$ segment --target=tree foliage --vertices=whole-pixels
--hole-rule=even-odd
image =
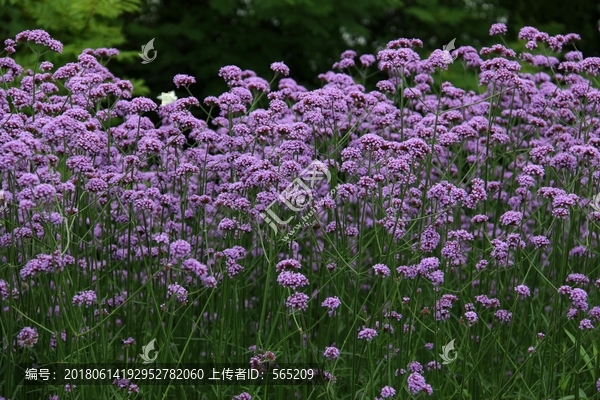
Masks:
[[[226,87],[217,76],[220,67],[231,64],[254,71],[265,77],[270,77],[269,64],[275,61],[284,61],[290,68],[294,79],[311,88],[321,84],[315,79],[316,73],[328,71],[342,52],[350,48],[362,53],[375,53],[389,41],[400,37],[419,38],[425,42],[423,57],[457,37],[456,46],[469,45],[477,48],[495,43],[500,39],[488,35],[490,24],[497,22],[506,22],[510,30],[504,39],[514,45],[520,27],[527,25],[550,27],[553,33],[581,32],[583,39],[582,49],[586,55],[593,55],[599,36],[594,24],[600,17],[592,2],[572,8],[586,20],[586,29],[581,30],[576,15],[566,19],[561,16],[562,11],[545,11],[533,15],[529,10],[537,0],[526,0],[517,4],[509,0],[356,0],[351,2],[336,0],[206,0],[190,3],[173,0],[158,0],[144,5],[141,17],[129,16],[126,31],[130,46],[136,49],[154,37],[158,57],[150,64],[133,63],[124,71],[144,78],[155,91],[172,90],[172,76],[178,73],[186,73],[195,76],[199,83],[194,94],[199,96],[219,94]],[[460,71],[453,69],[449,73],[449,78],[469,88],[477,88],[476,80],[465,78]],[[553,21],[565,21],[557,24]]]
[[[233,64],[268,78],[272,73],[268,66],[275,61],[283,61],[290,67],[293,78],[309,88],[320,85],[316,74],[328,71],[344,50],[353,49],[360,53],[374,54],[389,41],[400,37],[417,38],[424,40],[423,58],[456,37],[456,47],[467,45],[477,48],[504,40],[515,49],[525,44],[516,38],[520,27],[529,25],[552,34],[576,32],[583,36],[578,48],[587,56],[600,55],[600,34],[596,25],[600,20],[600,4],[590,1],[568,3],[552,0],[541,3],[536,0],[389,0],[203,0],[191,2],[166,0],[0,0],[0,17],[4,22],[0,31],[6,39],[25,29],[43,28],[65,45],[64,55],[51,55],[56,67],[74,59],[84,48],[117,47],[121,52],[117,64],[110,67],[118,76],[135,77],[136,95],[149,93],[142,81],[155,93],[173,89],[172,77],[181,72],[197,77],[198,84],[194,88],[194,94],[200,98],[221,93],[226,87],[217,75],[221,66]],[[457,85],[470,89],[477,88],[477,80],[463,75],[459,67],[451,67],[447,78]],[[138,54],[142,46],[153,39],[157,58],[149,64],[142,64]],[[489,26],[496,22],[506,22],[510,32],[504,37],[489,37]]]
[[[123,51],[126,46],[127,40],[123,32],[124,16],[128,13],[140,14],[142,7],[142,0],[0,0],[0,18],[4,21],[0,28],[0,33],[3,38],[12,38],[21,31],[33,29],[43,29],[50,33],[52,37],[62,42],[64,46],[62,54],[50,52],[44,55],[45,59],[54,63],[58,67],[75,60],[84,49],[90,48],[94,49],[116,47],[121,51],[116,60],[128,62],[138,58],[137,51]],[[31,52],[18,50],[14,57],[19,64],[31,68],[37,57]],[[140,85],[138,89],[143,89],[142,81],[137,81]]]
[[[237,65],[244,69],[251,69],[263,76],[270,76],[269,66],[272,61],[283,61],[289,65],[295,78],[303,83],[311,83],[315,72],[328,69],[337,56],[351,45],[344,43],[363,36],[366,42],[373,41],[369,21],[403,5],[399,0],[365,0],[346,2],[335,0],[255,0],[251,2],[228,0],[207,0],[190,3],[183,3],[173,0],[163,0],[158,5],[145,7],[144,18],[132,19],[127,26],[127,35],[137,48],[153,38],[158,54],[157,59],[150,64],[133,66],[136,72],[147,80],[151,86],[159,86],[165,90],[172,86],[171,79],[176,73],[187,73],[194,76],[205,85],[202,89],[204,94],[215,94],[223,88],[222,83],[216,77],[220,67],[230,64]]]

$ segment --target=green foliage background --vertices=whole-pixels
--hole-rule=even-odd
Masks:
[[[219,95],[226,87],[217,75],[220,66],[232,64],[255,71],[259,76],[270,77],[269,64],[275,61],[284,61],[291,69],[293,78],[310,89],[320,85],[317,75],[330,69],[342,51],[349,49],[374,54],[390,40],[401,37],[418,38],[424,40],[423,57],[456,37],[456,46],[468,45],[478,48],[498,42],[499,38],[488,36],[490,24],[497,22],[506,22],[510,30],[504,39],[512,46],[523,48],[524,43],[516,39],[519,28],[529,25],[552,34],[576,32],[583,36],[578,48],[587,56],[600,56],[598,23],[600,19],[600,2],[588,0],[575,2],[527,0],[517,2],[510,0],[204,0],[197,1],[157,0],[0,0],[1,33],[3,38],[9,38],[26,29],[43,28],[66,46],[63,55],[48,54],[57,67],[73,60],[84,48],[115,47],[122,52],[110,68],[117,76],[132,80],[136,88],[135,95],[150,95],[174,89],[172,79],[175,74],[184,73],[195,76],[198,82],[194,90],[195,96]],[[477,79],[463,75],[460,66],[454,66],[446,76],[456,85],[468,89],[477,89]],[[138,54],[142,46],[153,38],[158,57],[150,64],[142,64]],[[30,66],[34,60],[29,53],[19,50],[16,57],[21,64]]]
[[[95,49],[117,47],[121,52],[116,59],[124,65],[138,61],[137,51],[127,50],[128,46],[124,31],[125,17],[127,13],[138,15],[142,12],[143,0],[0,0],[0,34],[2,41],[9,38],[13,38],[16,34],[25,30],[44,29],[54,38],[62,42],[64,46],[62,54],[49,52],[44,55],[44,59],[52,62],[57,68],[69,62],[74,62],[84,49],[90,48]],[[37,60],[33,52],[25,50],[24,45],[19,45],[15,54],[11,56],[22,66],[26,68],[32,68]],[[136,94],[145,94],[151,92],[141,79],[130,79],[136,88]],[[127,79],[127,73],[121,77]]]

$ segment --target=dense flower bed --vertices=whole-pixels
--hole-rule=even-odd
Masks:
[[[77,61],[57,69],[40,58],[39,71],[25,71],[9,57],[26,42],[38,53],[62,50],[62,45],[42,30],[26,31],[5,42],[6,58],[0,58],[0,181],[4,199],[0,218],[0,278],[3,396],[12,399],[19,389],[37,398],[119,398],[123,397],[160,398],[167,392],[174,398],[278,399],[287,396],[340,399],[427,396],[438,398],[558,398],[569,395],[599,396],[598,327],[600,320],[600,266],[599,259],[600,193],[599,58],[587,58],[571,48],[578,34],[552,36],[527,26],[518,34],[532,53],[518,53],[500,44],[478,50],[466,45],[451,52],[437,50],[424,60],[415,49],[423,46],[419,39],[396,39],[375,56],[346,51],[330,72],[319,75],[324,87],[310,91],[294,82],[284,62],[270,64],[275,76],[270,82],[236,66],[224,66],[218,73],[230,90],[200,101],[191,94],[194,77],[175,75],[176,94],[163,93],[160,106],[152,98],[132,98],[132,83],[115,77],[101,62],[117,54],[115,49],[85,50]],[[15,366],[21,363],[139,363],[143,345],[156,338],[158,363],[241,363],[258,369],[314,363],[321,384],[313,386],[224,385],[152,386],[120,378],[102,387],[72,384],[22,388]],[[444,80],[444,72],[454,63],[478,74],[483,93],[463,90]],[[365,88],[365,77],[376,72],[383,75],[373,90]],[[502,36],[507,27],[495,23],[489,34]]]

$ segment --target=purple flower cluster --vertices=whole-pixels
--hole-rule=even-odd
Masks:
[[[323,354],[326,358],[330,360],[334,360],[338,358],[340,354],[340,350],[335,347],[331,346],[330,347],[326,347],[324,352]]]
[[[372,267],[375,275],[378,276],[386,277],[390,276],[390,269],[386,266],[383,264],[377,264]]]
[[[285,303],[287,307],[293,311],[305,311],[308,307],[309,296],[303,293],[296,292],[287,298]]]
[[[328,312],[329,316],[334,316],[336,312],[336,310],[341,304],[341,300],[336,296],[332,297],[329,297],[324,300],[322,304],[322,306],[328,308]]]
[[[427,384],[424,377],[418,372],[414,372],[408,376],[407,381],[408,389],[413,395],[417,395],[423,392],[427,393],[429,395],[433,395],[433,390],[431,385]]]
[[[72,304],[78,306],[85,305],[87,308],[97,302],[97,296],[95,292],[91,290],[87,290],[81,292],[74,296],[72,300]]]
[[[301,273],[286,271],[282,271],[279,275],[277,279],[278,283],[283,287],[295,289],[309,285],[308,279]]]
[[[188,298],[188,291],[183,287],[177,283],[173,283],[168,286],[167,297],[175,297],[177,301],[183,303],[187,302]]]
[[[170,245],[171,254],[175,257],[181,259],[188,255],[189,254],[191,250],[191,246],[190,245],[187,241],[183,240],[177,240],[173,242]]]
[[[396,268],[396,271],[405,278],[410,279],[415,279],[418,275],[426,278],[431,282],[433,286],[440,286],[444,281],[444,272],[438,269],[440,266],[440,260],[435,257],[428,257],[421,260],[419,264],[407,266],[400,266]],[[450,257],[450,252],[448,249],[451,247],[459,252],[458,248],[454,248],[454,244],[458,245],[458,242],[453,241],[449,241],[442,251],[443,256],[444,254],[444,250],[448,250],[445,253],[447,257]]]
[[[21,330],[17,336],[17,346],[22,347],[32,348],[38,341],[39,335],[36,329],[30,327],[26,327]]]
[[[358,334],[358,338],[361,339],[365,339],[366,341],[370,341],[378,335],[377,331],[375,329],[363,327]]]
[[[528,297],[531,295],[530,288],[525,285],[519,285],[514,288],[514,291],[523,298]]]
[[[17,42],[22,41],[30,41],[43,46],[47,47],[56,52],[62,53],[63,48],[63,44],[56,40],[51,38],[49,34],[43,30],[37,29],[33,30],[24,31],[16,35],[15,39]],[[10,47],[14,48],[14,45],[11,41]]]
[[[394,397],[396,395],[396,391],[393,387],[387,386],[386,386],[382,388],[381,393],[380,395],[382,399],[385,399]]]

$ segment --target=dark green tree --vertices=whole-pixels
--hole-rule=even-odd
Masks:
[[[141,10],[142,0],[0,0],[0,19],[4,22],[0,26],[0,37],[4,40],[8,38],[14,38],[16,34],[25,30],[44,29],[54,38],[62,42],[64,46],[62,54],[51,52],[44,54],[44,59],[53,62],[56,68],[75,60],[85,48],[105,48],[118,47],[121,53],[116,60],[127,62],[138,58],[137,51],[125,51],[127,40],[123,32],[124,20],[123,16],[129,13],[138,14]],[[36,61],[36,55],[21,45],[16,53],[12,55],[19,64],[26,68],[33,68]],[[140,80],[133,80],[138,95],[144,93],[147,89]]]
[[[556,8],[531,0],[515,3],[509,0],[357,0],[351,2],[335,0],[205,0],[194,2],[182,2],[174,0],[147,0],[141,16],[128,15],[126,32],[129,48],[139,48],[153,38],[158,57],[150,64],[135,63],[121,66],[128,75],[143,78],[156,93],[173,89],[172,78],[177,72],[195,76],[198,82],[194,94],[199,97],[221,93],[226,87],[217,76],[220,67],[231,64],[255,71],[259,76],[270,77],[269,64],[275,61],[283,61],[290,67],[293,78],[308,87],[318,87],[317,73],[328,71],[343,51],[350,48],[361,53],[375,53],[389,41],[400,37],[419,38],[424,41],[423,57],[456,37],[456,46],[468,45],[478,48],[505,40],[511,45],[517,44],[517,32],[523,26],[532,25],[553,34],[579,32],[584,40],[579,45],[586,55],[597,54],[598,33],[596,23],[600,17],[593,2],[578,2],[576,6],[561,5],[555,0]],[[462,72],[453,67],[447,77],[464,87],[477,88],[477,80],[471,77],[467,82]],[[496,22],[506,22],[510,32],[505,38],[489,37],[489,27]]]
[[[138,48],[153,38],[158,57],[151,64],[126,66],[147,81],[149,86],[158,91],[165,91],[173,88],[172,77],[179,72],[196,76],[198,83],[196,96],[220,94],[226,87],[217,76],[220,67],[230,64],[253,70],[259,75],[267,78],[273,75],[268,66],[275,61],[284,61],[290,68],[293,77],[302,84],[317,85],[316,74],[329,70],[342,51],[352,48],[362,51],[375,52],[372,44],[374,40],[372,21],[386,16],[403,5],[400,0],[358,0],[350,2],[335,0],[256,0],[252,1],[210,0],[183,3],[175,0],[162,0],[159,4],[146,5],[143,17],[133,18],[128,22],[126,31],[130,44]]]

